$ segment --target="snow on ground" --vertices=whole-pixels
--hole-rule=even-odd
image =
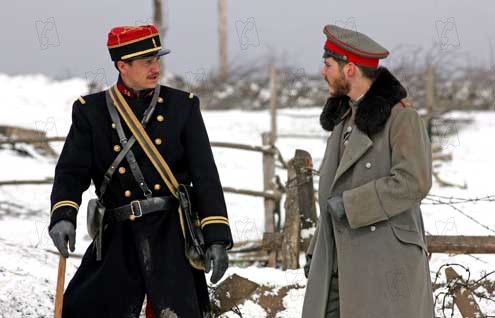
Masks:
[[[47,232],[50,185],[0,186],[0,203],[13,202],[27,209],[10,206],[10,213],[0,212],[0,317],[51,317],[58,259]],[[11,77],[0,74],[0,97],[3,103],[0,113],[0,125],[15,125],[46,130],[48,136],[65,136],[69,128],[72,101],[87,90],[84,81],[79,79],[58,82],[52,81],[41,75]],[[454,113],[449,116],[473,118],[473,123],[466,127],[454,127],[455,135],[438,140],[446,152],[452,153],[453,161],[443,163],[436,170],[444,180],[458,184],[467,184],[466,189],[448,187],[443,189],[435,182],[430,193],[446,197],[477,198],[493,194],[493,165],[494,143],[490,138],[495,135],[495,112],[478,113]],[[434,235],[494,235],[495,220],[490,213],[494,202],[471,202],[454,205],[460,210],[465,212],[479,224],[447,205],[433,205],[426,199],[422,207],[427,233]],[[261,145],[261,133],[269,129],[270,121],[268,111],[249,112],[240,110],[224,111],[203,111],[204,116],[211,140]],[[320,128],[318,119],[320,108],[281,110],[278,122],[279,134],[308,134],[322,136],[314,139],[292,138],[279,138],[277,144],[285,160],[290,159],[297,148],[309,151],[313,155],[315,169],[319,167],[326,143],[326,135]],[[262,191],[262,154],[215,147],[214,152],[223,185]],[[261,199],[232,194],[225,194],[235,241],[261,238],[263,231],[263,203]],[[55,160],[49,158],[22,156],[7,145],[0,149],[0,180],[42,179],[53,176]],[[229,269],[227,275],[235,273],[257,282],[280,287],[296,283],[306,285],[302,270],[286,272],[270,268],[253,267],[244,268],[234,267]],[[471,278],[480,278],[483,273],[495,270],[495,255],[457,256],[434,254],[430,262],[432,278],[441,265],[448,263],[460,263],[471,268]],[[79,215],[75,254],[82,254],[90,242],[85,230],[86,201],[95,196],[93,186],[84,195]],[[286,312],[278,313],[278,317],[299,318],[305,290],[299,288],[285,296]],[[239,306],[244,317],[266,317],[263,309],[252,301]],[[67,284],[81,260],[72,256],[67,263]],[[492,301],[479,302],[486,314],[495,315],[495,307]],[[286,171],[277,169],[282,181],[286,181]],[[61,151],[62,143],[51,143],[57,151]],[[225,317],[237,317],[232,312]],[[460,274],[466,274],[456,268]]]

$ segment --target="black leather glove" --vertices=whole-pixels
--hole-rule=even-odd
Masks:
[[[75,248],[75,228],[73,224],[69,221],[65,220],[61,220],[55,223],[49,232],[50,237],[51,237],[54,244],[62,256],[68,259],[69,253],[67,247],[67,240],[69,243],[70,252],[74,252]]]
[[[344,207],[344,203],[342,194],[335,194],[330,197],[327,201],[327,208],[329,213],[333,215],[335,219],[339,220],[343,220],[346,216]]]
[[[306,256],[306,262],[304,266],[304,273],[306,278],[309,278],[309,273],[312,259],[312,255],[308,254]]]
[[[205,272],[209,273],[211,269],[213,270],[212,275],[210,279],[211,283],[215,284],[220,280],[226,271],[229,265],[228,256],[226,248],[224,244],[214,243],[208,247],[206,253],[206,257]]]

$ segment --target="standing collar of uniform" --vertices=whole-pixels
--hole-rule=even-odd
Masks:
[[[349,103],[351,107],[352,107],[354,111],[355,110],[354,108],[358,106],[361,101],[362,101],[364,96],[365,96],[365,93],[364,93],[361,95],[353,101],[350,99],[349,98]]]
[[[149,97],[153,94],[154,89],[147,89],[139,91],[135,91],[134,89],[130,88],[126,85],[125,84],[120,75],[119,75],[117,83],[117,87],[119,90],[123,95],[133,99],[138,99],[142,98]]]

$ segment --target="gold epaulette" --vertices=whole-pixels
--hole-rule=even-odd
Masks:
[[[189,99],[191,99],[195,96],[194,95],[193,93],[189,93]]]
[[[84,105],[85,103],[86,105],[86,103],[85,99],[81,96],[80,95],[78,99],[80,103]]]

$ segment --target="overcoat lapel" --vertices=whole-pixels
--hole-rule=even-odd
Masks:
[[[325,158],[320,169],[320,176],[319,193],[321,202],[325,202],[328,197],[326,197],[330,188],[330,187],[333,182],[337,168],[339,164],[340,145],[341,135],[343,131],[343,124],[341,123],[334,127],[336,128],[332,131],[332,135],[330,136],[324,157]]]
[[[337,181],[355,162],[359,160],[373,144],[373,141],[369,138],[367,134],[356,128],[355,128],[351,134],[349,138],[349,142],[343,154],[339,164],[332,184],[329,190],[331,193]]]

